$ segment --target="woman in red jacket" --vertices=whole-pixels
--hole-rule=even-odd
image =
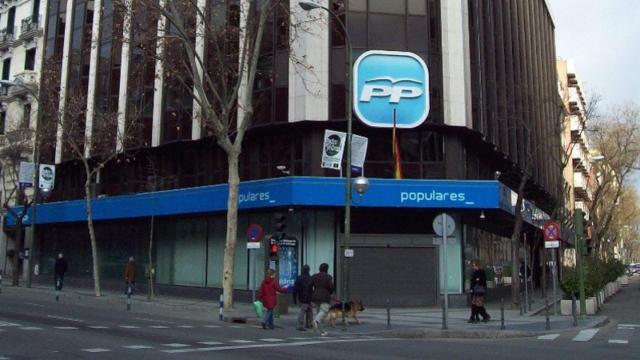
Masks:
[[[269,328],[270,329],[274,329],[273,318],[273,309],[275,308],[277,301],[276,293],[279,292],[283,293],[287,292],[287,289],[280,287],[275,279],[273,270],[268,268],[264,279],[262,282],[259,293],[259,298],[262,302],[265,309],[262,324],[263,329]]]

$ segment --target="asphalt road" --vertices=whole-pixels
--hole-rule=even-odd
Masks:
[[[440,359],[581,359],[640,359],[640,313],[637,308],[640,303],[640,277],[635,277],[632,283],[607,303],[601,313],[610,317],[611,321],[600,329],[576,330],[548,334],[543,337],[512,339],[391,339],[380,336],[343,335],[339,330],[332,331],[328,337],[321,337],[312,332],[300,332],[290,329],[264,330],[254,325],[224,323],[217,320],[216,314],[192,316],[165,310],[149,313],[124,310],[123,306],[100,303],[57,303],[53,300],[14,294],[7,288],[0,296],[0,359],[209,359],[213,358],[236,359]]]

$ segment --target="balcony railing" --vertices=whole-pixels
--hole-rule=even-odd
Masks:
[[[34,21],[32,17],[29,17],[22,20],[21,29],[20,39],[26,41],[31,39],[36,36],[40,34],[39,24],[38,20]]]
[[[11,46],[13,43],[15,38],[13,32],[8,32],[6,28],[0,30],[0,50],[4,50]]]

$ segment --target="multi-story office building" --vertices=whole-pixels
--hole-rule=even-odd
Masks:
[[[393,179],[392,129],[373,128],[354,118],[353,133],[369,138],[364,172],[370,179],[369,191],[360,197],[353,194],[352,243],[355,255],[350,261],[350,293],[370,304],[383,304],[391,293],[393,305],[436,304],[446,265],[448,291],[462,299],[470,259],[477,257],[496,267],[511,259],[509,238],[513,229],[515,193],[524,170],[531,175],[525,185],[525,227],[531,243],[540,237],[539,227],[561,199],[561,169],[548,159],[560,157],[553,21],[545,0],[467,1],[422,0],[315,1],[334,10],[346,24],[355,58],[367,50],[409,51],[421,57],[428,67],[430,111],[425,122],[415,128],[398,130],[404,179]],[[155,225],[153,253],[158,285],[221,288],[224,245],[227,171],[224,153],[205,133],[190,98],[170,80],[163,64],[122,42],[122,10],[110,1],[50,0],[47,7],[46,61],[62,70],[59,103],[64,104],[75,91],[88,94],[86,125],[90,126],[97,112],[139,110],[141,148],[106,166],[96,181],[94,202],[102,269],[107,279],[120,280],[124,260],[130,255],[146,260],[151,219]],[[268,234],[274,229],[274,213],[286,213],[287,237],[297,240],[280,261],[280,280],[289,278],[303,262],[315,269],[325,261],[340,282],[344,228],[345,184],[338,171],[321,168],[324,130],[346,131],[346,39],[337,21],[327,21],[326,13],[314,14],[325,19],[308,23],[310,28],[291,39],[286,27],[311,15],[290,0],[288,8],[273,14],[266,31],[261,67],[270,74],[254,89],[261,100],[242,152],[238,251],[235,260],[234,286],[241,294],[255,284],[253,269],[270,265],[261,250],[255,259],[243,251],[246,226],[259,223]],[[71,260],[71,277],[89,277],[91,260],[82,199],[83,170],[58,144],[42,157],[57,164],[56,186],[49,203],[38,207],[37,255],[42,274],[48,273],[56,251],[65,251]],[[444,211],[456,220],[445,260],[432,226],[433,218]],[[208,2],[218,18],[232,21],[240,0]],[[287,52],[289,40],[295,40],[295,55],[303,55],[308,66],[300,69]],[[314,79],[312,90],[303,79]]]
[[[1,62],[0,109],[0,155],[1,200],[2,204],[14,205],[16,200],[17,168],[20,160],[31,161],[34,149],[33,137],[34,131],[37,127],[38,101],[37,102],[38,75],[42,61],[43,31],[41,19],[46,7],[38,0],[23,1],[7,0],[0,2],[0,58]],[[14,235],[13,230],[8,228],[0,234],[0,272],[10,273],[14,270],[8,261],[19,254],[13,241]],[[33,196],[31,190],[27,189],[29,197]]]

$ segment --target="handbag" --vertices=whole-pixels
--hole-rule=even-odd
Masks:
[[[258,318],[262,318],[263,316],[263,303],[259,300],[257,300],[253,303],[255,312]]]
[[[472,290],[474,295],[476,295],[480,296],[485,295],[486,291],[486,288],[480,285],[475,285]]]

